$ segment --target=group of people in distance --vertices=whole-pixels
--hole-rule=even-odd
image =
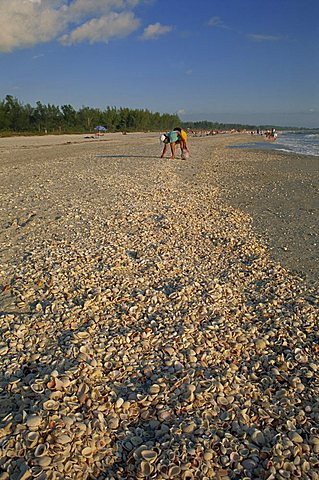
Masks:
[[[173,130],[160,136],[160,140],[164,145],[162,153],[161,158],[163,158],[166,152],[169,144],[170,145],[171,155],[170,159],[175,159],[175,148],[176,144],[180,146],[181,152],[181,158],[184,159],[188,158],[189,152],[187,145],[187,133],[179,127],[175,127]]]

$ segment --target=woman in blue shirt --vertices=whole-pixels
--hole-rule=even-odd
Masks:
[[[172,131],[161,135],[160,139],[164,144],[163,152],[162,153],[161,158],[163,158],[167,150],[168,143],[169,145],[170,143],[171,155],[170,159],[175,159],[175,147],[176,143],[180,143],[181,139],[181,136],[179,131]]]

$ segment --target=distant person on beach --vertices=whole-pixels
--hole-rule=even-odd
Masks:
[[[160,138],[161,143],[164,143],[164,145],[162,153],[161,158],[163,158],[167,150],[168,145],[169,143],[171,151],[171,155],[170,159],[175,159],[175,147],[177,143],[180,144],[181,140],[181,136],[179,131],[172,130],[174,131],[172,131],[161,135]]]
[[[187,134],[184,130],[179,127],[176,127],[172,130],[174,131],[178,131],[180,134],[180,145],[182,157],[183,157],[185,152],[187,152],[188,155],[189,153],[189,151],[187,145]]]

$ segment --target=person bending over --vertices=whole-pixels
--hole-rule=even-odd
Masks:
[[[188,154],[189,152],[189,150],[187,146],[187,134],[184,130],[179,127],[176,127],[172,130],[174,131],[178,131],[180,134],[180,145],[182,157],[184,153],[185,150]]]
[[[160,139],[164,144],[163,150],[162,153],[161,158],[163,158],[167,150],[168,145],[169,143],[171,151],[171,155],[170,159],[175,159],[175,146],[178,142],[179,145],[181,141],[181,136],[179,131],[173,131],[161,135]]]

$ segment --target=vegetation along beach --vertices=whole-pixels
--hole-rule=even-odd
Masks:
[[[0,240],[1,246],[0,293],[0,479],[184,479],[319,479],[318,280],[318,157],[254,148],[229,148],[256,141],[251,134],[234,133],[189,137],[190,159],[160,159],[159,133],[108,133],[96,139],[79,135],[0,138]]]

